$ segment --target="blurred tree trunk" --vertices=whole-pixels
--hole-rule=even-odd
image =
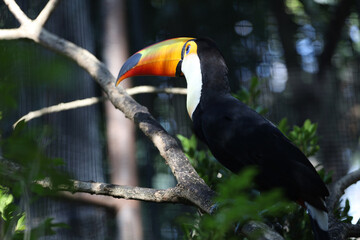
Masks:
[[[137,171],[135,157],[135,128],[133,122],[125,118],[124,114],[118,110],[108,101],[105,103],[107,130],[107,138],[109,162],[110,167],[111,183],[134,186],[138,185]],[[106,64],[114,76],[116,77],[121,67],[128,57],[128,39],[126,28],[126,10],[125,1],[106,0],[104,8],[105,12],[105,27],[103,47],[103,57]],[[142,229],[140,209],[140,202],[121,199],[115,204],[116,208],[116,218],[118,234],[117,239],[126,240],[142,240]],[[123,88],[130,87],[132,83],[128,80],[122,83]]]
[[[287,69],[299,69],[300,67],[299,60],[299,56],[296,51],[295,44],[295,35],[299,27],[293,20],[291,15],[287,13],[284,0],[274,0],[271,5],[273,13],[277,21],[278,32],[281,43],[284,50],[284,59],[286,63]]]
[[[30,122],[29,127],[49,125],[53,135],[46,140],[42,140],[50,156],[62,158],[67,163],[64,167],[75,178],[80,180],[105,182],[103,164],[103,145],[101,141],[100,122],[101,118],[99,105],[52,114]],[[91,97],[99,93],[95,84],[86,72],[73,63],[69,63],[61,57],[31,43],[19,42],[26,49],[31,48],[35,53],[35,57],[28,56],[25,62],[25,68],[20,70],[23,75],[23,86],[20,97],[19,106],[19,117],[30,111],[62,102]],[[46,218],[54,218],[54,222],[63,222],[69,225],[68,229],[60,228],[56,235],[43,239],[97,239],[101,240],[109,236],[107,225],[108,215],[105,209],[81,203],[50,199],[40,199],[33,204],[26,216],[29,224],[36,226]],[[95,36],[90,14],[90,3],[84,0],[76,1],[61,1],[45,26],[49,30],[93,52],[95,51]],[[33,17],[44,7],[47,1],[17,1],[28,16]],[[52,78],[40,75],[42,71],[57,71],[63,69],[58,75],[51,74]],[[50,69],[42,69],[44,61]],[[41,82],[38,78],[47,79]]]

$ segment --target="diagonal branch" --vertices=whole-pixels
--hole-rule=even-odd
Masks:
[[[78,100],[73,101],[65,103],[62,103],[48,107],[43,108],[35,111],[32,111],[23,116],[13,124],[13,128],[15,128],[17,124],[21,121],[23,121],[27,122],[31,120],[42,116],[47,114],[74,109],[93,105],[102,101],[103,101],[103,97],[93,97],[89,98]]]
[[[58,1],[59,0],[49,0],[45,7],[44,8],[40,13],[36,19],[33,21],[36,23],[41,27],[44,26],[45,22],[46,22],[57,5]]]
[[[20,8],[16,3],[14,0],[4,0],[5,3],[8,7],[10,11],[15,17],[19,22],[21,25],[24,24],[25,24],[31,21],[26,15]]]

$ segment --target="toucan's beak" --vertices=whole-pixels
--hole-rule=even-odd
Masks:
[[[150,75],[161,76],[166,76],[173,77],[182,75],[181,70],[181,64],[185,50],[185,46],[188,41],[194,40],[194,38],[188,38],[182,37],[180,38],[176,38],[163,41],[145,48],[136,53],[129,58],[124,64],[121,69],[117,78],[116,85],[117,85],[123,80],[129,77],[136,76]]]

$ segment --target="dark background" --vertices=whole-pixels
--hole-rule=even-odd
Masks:
[[[207,36],[216,41],[228,65],[230,82],[233,93],[242,87],[247,88],[253,75],[261,81],[261,104],[270,110],[265,116],[276,124],[282,117],[287,117],[290,124],[301,125],[306,118],[319,123],[319,142],[321,148],[314,161],[322,164],[327,171],[332,171],[334,181],[359,165],[360,82],[359,69],[360,36],[359,27],[359,2],[354,0],[277,0],[229,1],[201,0],[197,1],[183,0],[128,0],[120,10],[127,17],[120,22],[126,26],[129,55],[148,45],[168,38],[184,36],[192,37]],[[13,83],[19,89],[17,110],[12,113],[14,120],[30,111],[62,102],[88,97],[101,95],[99,88],[84,71],[71,62],[27,41],[0,42],[0,79],[14,79]],[[80,180],[107,181],[109,177],[107,163],[105,114],[102,105],[94,106],[46,116],[29,123],[34,126],[50,125],[54,136],[46,143],[50,155],[63,158],[67,162],[66,169]],[[104,22],[107,16],[106,4],[111,1],[79,1],[62,0],[45,27],[56,34],[87,49],[101,60],[104,46]],[[67,239],[106,239],[113,239],[116,234],[114,214],[111,210],[80,203],[57,201],[45,199],[33,204],[34,225],[37,218],[52,216],[73,226],[70,230],[61,230]],[[187,211],[196,211],[192,208],[168,204],[141,203],[143,239],[177,239],[182,235],[177,219]],[[185,106],[185,96],[161,94],[137,95],[136,100],[147,107],[169,133],[188,136],[192,134]],[[142,133],[137,132],[135,141],[138,178],[139,186],[162,188],[174,186],[176,181],[153,145]],[[155,78],[133,78],[132,85],[148,85],[186,87],[186,82],[181,79]],[[33,19],[46,3],[39,0],[18,1],[22,9]],[[17,23],[8,11],[4,3],[0,3],[0,28],[16,27]],[[9,131],[12,123],[8,122],[3,128]],[[50,239],[64,239],[60,234]]]

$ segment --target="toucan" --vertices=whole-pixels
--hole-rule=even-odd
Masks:
[[[288,198],[299,203],[308,210],[314,230],[315,239],[329,239],[328,230],[328,217],[325,199],[329,194],[328,189],[307,157],[271,122],[231,95],[228,77],[228,69],[224,59],[215,42],[207,38],[197,38],[181,37],[167,40],[154,44],[139,51],[133,55],[125,62],[120,71],[116,82],[116,86],[123,80],[129,77],[144,75],[176,77],[185,77],[187,84],[187,92],[186,105],[188,114],[192,121],[195,135],[206,144],[216,159],[232,172],[237,173],[244,167],[255,165],[259,170],[256,182],[261,189],[267,189],[282,188]]]

